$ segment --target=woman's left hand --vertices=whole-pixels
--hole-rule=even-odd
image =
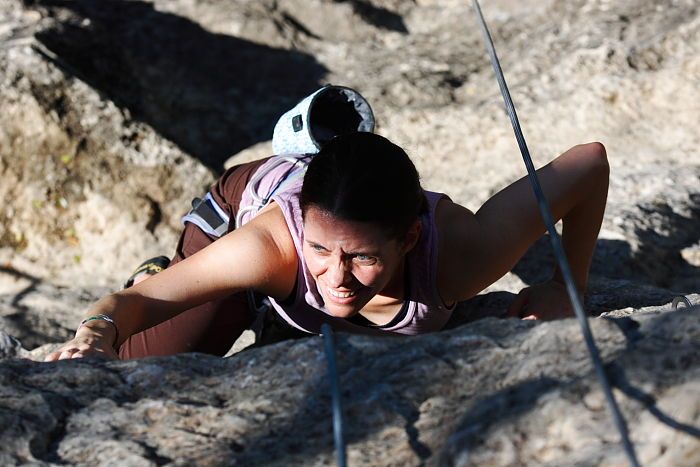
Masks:
[[[507,311],[507,316],[531,320],[539,319],[546,320],[551,320],[572,317],[574,314],[565,285],[551,280],[547,282],[522,289]]]

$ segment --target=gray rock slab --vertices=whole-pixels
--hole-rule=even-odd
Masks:
[[[226,360],[197,354],[123,362],[80,360],[45,364],[18,359],[0,361],[0,398],[2,426],[0,456],[8,464],[28,463],[182,465],[332,465],[333,461],[330,397],[321,338],[312,338],[243,351]],[[337,353],[350,465],[619,465],[625,461],[575,320],[546,323],[485,319],[440,333],[408,338],[375,338],[337,334]],[[591,324],[642,465],[695,465],[700,459],[700,322],[698,308],[615,319],[593,319]]]

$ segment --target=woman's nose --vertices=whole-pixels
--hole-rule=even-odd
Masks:
[[[343,260],[333,261],[333,264],[329,266],[328,270],[329,274],[329,285],[332,287],[339,287],[345,284],[347,279],[350,274],[350,269],[347,263]]]

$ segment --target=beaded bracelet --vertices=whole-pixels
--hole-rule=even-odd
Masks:
[[[76,331],[76,335],[79,329],[84,326],[87,322],[95,320],[100,320],[105,321],[111,323],[115,330],[115,337],[114,344],[118,341],[119,334],[118,329],[114,320],[108,316],[103,314],[99,314],[97,315],[91,316],[82,320]]]

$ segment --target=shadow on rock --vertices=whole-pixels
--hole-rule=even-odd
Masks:
[[[6,266],[0,266],[0,274],[7,274],[17,279],[22,279],[28,281],[28,285],[18,292],[11,295],[11,299],[8,305],[8,312],[0,313],[0,330],[5,332],[13,336],[20,336],[22,343],[30,348],[36,347],[46,342],[49,337],[36,331],[29,309],[26,305],[22,304],[22,300],[36,290],[41,281],[36,277]]]
[[[640,206],[642,216],[653,220],[650,224],[635,228],[635,233],[641,243],[635,255],[635,259],[641,272],[650,278],[655,285],[674,289],[678,288],[679,279],[691,285],[695,290],[679,290],[686,293],[695,292],[700,292],[700,268],[689,263],[682,257],[681,252],[684,248],[691,246],[700,241],[700,193],[690,193],[689,198],[689,203],[684,207],[688,210],[689,216],[682,215],[677,212],[668,204],[662,203]]]
[[[681,380],[685,377],[692,379],[692,370],[699,360],[697,333],[697,314],[700,310],[700,305],[687,308],[682,308],[677,311],[648,317],[641,317],[636,320],[629,318],[621,318],[611,319],[620,329],[627,339],[627,355],[605,365],[606,372],[611,384],[631,399],[637,401],[657,420],[670,428],[687,434],[700,439],[700,428],[676,420],[658,407],[656,397],[639,387],[650,381],[658,380],[655,392],[660,393],[662,388],[672,387],[674,379]],[[674,349],[666,358],[658,357],[651,359],[647,356],[655,355],[660,340],[671,336]],[[626,372],[631,372],[635,377],[629,378]],[[632,380],[638,381],[636,386]]]
[[[24,279],[29,281],[29,285],[15,295],[12,301],[12,306],[22,307],[19,303],[25,296],[32,292],[41,281],[39,278],[23,272],[19,271],[16,268],[0,265],[0,274],[7,274],[17,279]]]
[[[480,465],[479,462],[495,465],[511,465],[516,462],[529,465],[539,452],[544,452],[541,441],[556,431],[552,427],[561,413],[561,401],[571,401],[571,410],[565,417],[596,417],[595,413],[604,408],[592,409],[585,403],[585,394],[597,394],[600,390],[594,372],[590,371],[569,379],[556,379],[549,377],[528,380],[493,393],[473,403],[461,420],[442,451],[441,465]],[[658,427],[641,415],[646,411],[658,422],[673,430],[700,439],[700,428],[679,420],[661,409],[657,402],[664,399],[667,407],[677,407],[669,404],[669,398],[675,402],[683,401],[682,395],[668,395],[668,390],[681,387],[687,382],[692,382],[698,363],[698,334],[697,313],[700,307],[693,307],[685,311],[642,316],[636,320],[625,318],[612,320],[627,337],[627,348],[604,366],[611,385],[625,395],[616,394],[616,399],[625,415],[633,439],[645,439],[645,448],[649,448],[648,434]],[[567,457],[571,464],[596,465],[610,454],[603,452],[610,447],[604,436],[596,429],[598,447],[588,453],[580,449],[579,458]],[[500,440],[512,438],[514,434],[527,433],[521,439],[513,441],[516,453],[504,448],[501,459],[494,450]],[[663,450],[673,435],[653,441]],[[606,410],[605,416],[598,419],[600,423],[609,424],[609,415]],[[554,435],[550,442],[553,447],[562,442]],[[685,414],[691,419],[698,417],[692,409]],[[564,450],[562,456],[570,456],[575,453]],[[585,438],[585,426],[581,425],[581,436]],[[556,397],[548,397],[554,391],[559,392]],[[692,400],[692,392],[685,396]],[[561,464],[556,459],[551,465]]]
[[[10,290],[0,293],[0,329],[16,338],[28,349],[34,349],[45,344],[64,342],[72,337],[85,309],[99,298],[113,291],[106,287],[81,288],[77,284],[70,287],[56,285],[11,267],[0,266],[0,276],[10,276],[15,283]]]
[[[186,18],[155,10],[152,4],[141,1],[107,0],[100,1],[26,0],[27,4],[42,11],[49,26],[35,36],[55,57],[47,56],[63,69],[84,81],[130,112],[133,118],[141,120],[216,171],[220,171],[226,158],[253,144],[270,139],[276,119],[303,97],[318,88],[327,70],[311,56],[297,51],[277,49],[222,34],[214,34]]]
[[[401,16],[380,6],[376,6],[365,0],[334,0],[339,3],[350,3],[357,14],[370,24],[380,28],[404,34],[408,34],[409,32]]]
[[[538,400],[552,390],[560,386],[561,382],[548,376],[533,380],[529,380],[494,393],[474,403],[471,409],[463,416],[461,421],[446,443],[441,456],[441,465],[459,465],[458,458],[462,457],[462,453],[480,444],[487,435],[501,425],[507,425],[512,420],[526,414],[536,407]]]
[[[695,291],[681,290],[675,293],[674,280],[678,277],[700,277],[700,269],[686,262],[680,255],[682,244],[676,244],[675,248],[667,250],[649,246],[651,242],[646,243],[634,254],[629,244],[625,241],[600,239],[597,243],[590,271],[587,309],[594,314],[631,307],[638,308],[668,304],[677,293],[692,293]],[[530,286],[550,279],[555,262],[551,249],[549,236],[545,235],[536,242],[511,271]],[[647,254],[652,248],[658,253],[664,252],[662,256]]]
[[[490,317],[497,318],[505,318],[506,313],[508,308],[515,298],[516,294],[504,291],[498,291],[476,296],[466,301],[458,302],[448,322],[442,329],[450,329],[481,319]]]
[[[374,351],[353,346],[346,335],[336,335],[336,355],[339,359],[338,376],[340,383],[346,445],[358,444],[371,438],[388,426],[402,425],[405,431],[408,444],[416,457],[425,460],[432,455],[430,448],[421,442],[415,423],[419,417],[419,410],[413,401],[401,394],[401,388],[396,388],[389,380],[412,358],[409,352],[398,351],[395,360],[377,362],[377,366],[382,367],[380,372],[367,363]],[[261,463],[279,465],[294,465],[299,458],[317,458],[320,453],[329,453],[329,460],[334,458],[333,420],[329,377],[327,368],[317,377],[306,383],[301,391],[305,402],[273,429],[245,442],[245,450],[238,454],[236,461],[244,465],[256,465]],[[406,345],[397,337],[394,349],[401,349]],[[299,432],[304,432],[305,443],[299,441]],[[416,384],[415,391],[427,389],[420,384]],[[363,422],[360,427],[357,422],[360,418]],[[367,423],[369,419],[376,423]]]
[[[470,389],[475,380],[465,381],[465,371],[473,375],[474,368],[502,351],[506,344],[523,338],[532,327],[532,323],[509,321],[502,326],[494,326],[493,320],[482,320],[466,333],[462,330],[448,331],[431,336],[366,338],[336,333],[336,353],[344,421],[345,443],[350,446],[349,457],[366,456],[365,461],[372,457],[368,452],[353,451],[352,447],[379,438],[390,438],[406,455],[399,463],[425,463],[437,454],[429,441],[421,436],[421,423],[425,423],[424,402],[437,394],[452,393],[443,384],[448,381],[449,386],[460,385],[459,391],[469,395],[477,392],[476,388]],[[318,377],[304,385],[304,403],[269,432],[254,439],[245,440],[246,449],[236,460],[244,465],[256,465],[263,461],[272,465],[296,465],[298,459],[317,458],[320,453],[327,453],[330,461],[333,450],[331,395],[327,371],[323,371]],[[463,347],[470,357],[455,352],[455,348],[444,344],[459,334],[465,339],[456,346]],[[260,453],[281,453],[276,457],[260,458]],[[503,376],[494,368],[493,381],[499,381]],[[304,438],[314,442],[298,442],[298,433],[304,433]],[[483,381],[478,391],[490,384]],[[355,462],[361,465],[363,461],[355,457]],[[470,397],[463,399],[468,405]]]
[[[613,279],[635,280],[644,283],[649,283],[651,278],[641,272],[628,242],[619,240],[598,239],[590,270],[590,274],[594,276],[598,275]],[[512,272],[528,285],[532,285],[550,280],[555,263],[550,237],[546,234],[536,241],[514,267]]]
[[[598,239],[590,271],[591,276],[599,276],[611,279],[621,279],[673,290],[683,293],[697,293],[700,289],[686,290],[685,284],[699,284],[700,268],[689,263],[681,255],[682,250],[700,241],[700,193],[689,194],[689,201],[684,207],[690,216],[679,215],[670,205],[662,203],[639,206],[636,215],[642,218],[634,229],[639,245],[635,252],[628,242],[620,240]],[[544,234],[527,252],[512,271],[529,285],[549,279],[555,261],[552,252],[549,236]]]
[[[610,378],[612,385],[618,389],[628,397],[637,401],[653,416],[660,422],[675,430],[681,431],[689,435],[700,439],[700,428],[680,422],[658,408],[656,399],[652,395],[645,392],[630,383],[626,376],[623,368],[614,362],[606,366],[606,372]]]

